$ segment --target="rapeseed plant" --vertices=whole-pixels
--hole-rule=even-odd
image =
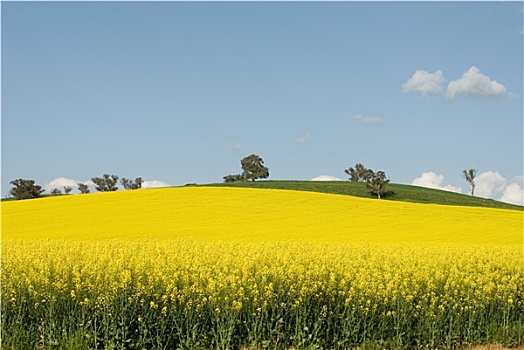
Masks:
[[[516,345],[524,340],[524,280],[522,249],[522,213],[507,211],[390,203],[345,197],[283,191],[197,188],[168,192],[179,197],[166,199],[157,190],[48,199],[23,202],[2,203],[3,214],[1,308],[3,345],[16,348],[231,349],[249,346],[256,348],[312,348],[347,349],[371,342],[387,348],[428,347],[453,348],[461,344],[496,342]],[[230,214],[236,200],[248,207],[249,198],[264,202],[250,213]],[[461,234],[459,230],[465,226],[452,221],[466,219],[479,215],[468,222],[469,228]],[[63,221],[57,221],[59,209],[63,210]],[[81,212],[88,217],[72,222]],[[376,222],[376,213],[383,213],[381,221]],[[477,218],[485,225],[474,224]]]
[[[418,245],[327,243],[297,241],[256,243],[238,242],[202,242],[187,240],[172,240],[168,246],[164,241],[88,242],[13,240],[3,247],[2,283],[2,310],[4,339],[12,339],[20,329],[38,339],[38,332],[44,327],[47,339],[65,342],[67,337],[84,332],[85,343],[92,347],[123,341],[131,348],[159,344],[202,346],[206,348],[229,348],[247,343],[258,346],[278,338],[282,346],[321,346],[331,348],[355,346],[364,341],[384,341],[399,347],[416,344],[434,346],[453,345],[456,340],[469,343],[496,340],[503,330],[511,341],[522,341],[521,325],[524,311],[522,257],[519,247],[447,246],[422,247]],[[188,345],[187,334],[192,334],[192,345]],[[55,325],[67,325],[67,331]],[[124,337],[121,326],[128,330]]]
[[[316,240],[360,243],[367,242],[399,243],[420,242],[451,244],[457,243],[496,244],[522,244],[523,211],[384,201],[339,195],[279,190],[207,187],[185,187],[181,188],[153,189],[46,198],[31,200],[2,202],[2,234],[4,238],[86,240],[126,239],[158,239],[189,238],[197,240],[222,241],[238,240],[252,242],[292,239],[297,240]]]

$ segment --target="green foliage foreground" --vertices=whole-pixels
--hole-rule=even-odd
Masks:
[[[79,242],[41,241],[12,243],[9,248],[8,268],[2,268],[8,285],[2,285],[2,349],[221,349],[279,349],[455,349],[483,343],[497,343],[512,347],[524,342],[524,301],[522,288],[524,276],[518,265],[519,249],[515,247],[455,247],[412,245],[333,244],[286,242],[262,243],[221,242],[207,243],[181,240],[165,242]]]

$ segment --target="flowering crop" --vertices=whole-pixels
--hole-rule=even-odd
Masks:
[[[204,187],[186,187],[182,188],[153,189],[55,197],[2,203],[2,238],[87,240],[153,238],[161,239],[188,238],[199,240],[241,240],[253,242],[264,240],[302,239],[347,242],[414,242],[496,244],[522,244],[523,211],[382,201],[347,196],[295,191]]]
[[[130,191],[119,193],[2,203],[2,342],[6,347],[60,349],[232,349],[248,346],[255,348],[306,348],[347,349],[371,342],[387,348],[423,347],[454,347],[462,344],[500,342],[515,345],[524,341],[524,278],[522,248],[522,212],[395,203],[288,191],[202,188],[168,190]]]

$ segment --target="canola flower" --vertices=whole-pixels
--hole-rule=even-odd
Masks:
[[[243,347],[350,349],[369,342],[388,348],[426,347],[452,348],[461,344],[498,342],[514,345],[524,342],[524,279],[522,251],[522,231],[515,228],[522,223],[522,212],[480,210],[485,223],[494,222],[491,233],[481,227],[454,238],[447,230],[454,227],[452,220],[469,218],[476,210],[417,205],[385,205],[383,221],[370,227],[371,216],[356,219],[372,207],[369,201],[352,198],[280,191],[210,189],[179,190],[180,199],[167,198],[162,206],[158,190],[86,196],[20,202],[2,203],[2,344],[16,348],[109,349],[232,349]],[[230,212],[233,201],[252,198],[265,202],[248,213]],[[83,213],[91,216],[91,223],[83,228],[70,221]],[[91,214],[103,211],[97,206],[106,206],[117,223],[110,227],[111,219]],[[319,206],[323,208],[316,221],[300,215],[300,209],[312,216]],[[301,238],[297,227],[302,220],[307,222],[299,227],[307,233]],[[99,225],[107,225],[104,238],[98,230]],[[144,207],[151,216],[136,216]],[[407,227],[405,232],[396,231],[402,223]],[[384,218],[395,221],[389,227]]]

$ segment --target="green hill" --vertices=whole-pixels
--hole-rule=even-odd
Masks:
[[[401,201],[419,203],[481,207],[507,209],[519,210],[523,210],[524,207],[494,200],[477,197],[446,191],[415,186],[398,184],[388,184],[386,193],[383,200]],[[240,187],[255,188],[280,189],[317,192],[333,194],[348,195],[366,198],[377,198],[366,187],[364,183],[358,183],[347,181],[256,181],[254,182],[243,182],[223,183],[200,185],[201,186]]]
[[[523,211],[524,207],[494,200],[446,191],[416,186],[391,183],[387,185],[387,193],[383,196],[383,200],[411,202],[419,203],[449,205],[493,208],[519,210]],[[348,195],[365,198],[377,198],[366,188],[365,183],[345,181],[308,181],[286,180],[268,180],[263,181],[246,181],[227,183],[201,184],[189,184],[185,186],[235,187],[273,189],[279,189],[303,191],[317,192],[331,194]],[[12,198],[4,198],[1,202],[15,200]],[[54,197],[45,194],[44,197]]]

